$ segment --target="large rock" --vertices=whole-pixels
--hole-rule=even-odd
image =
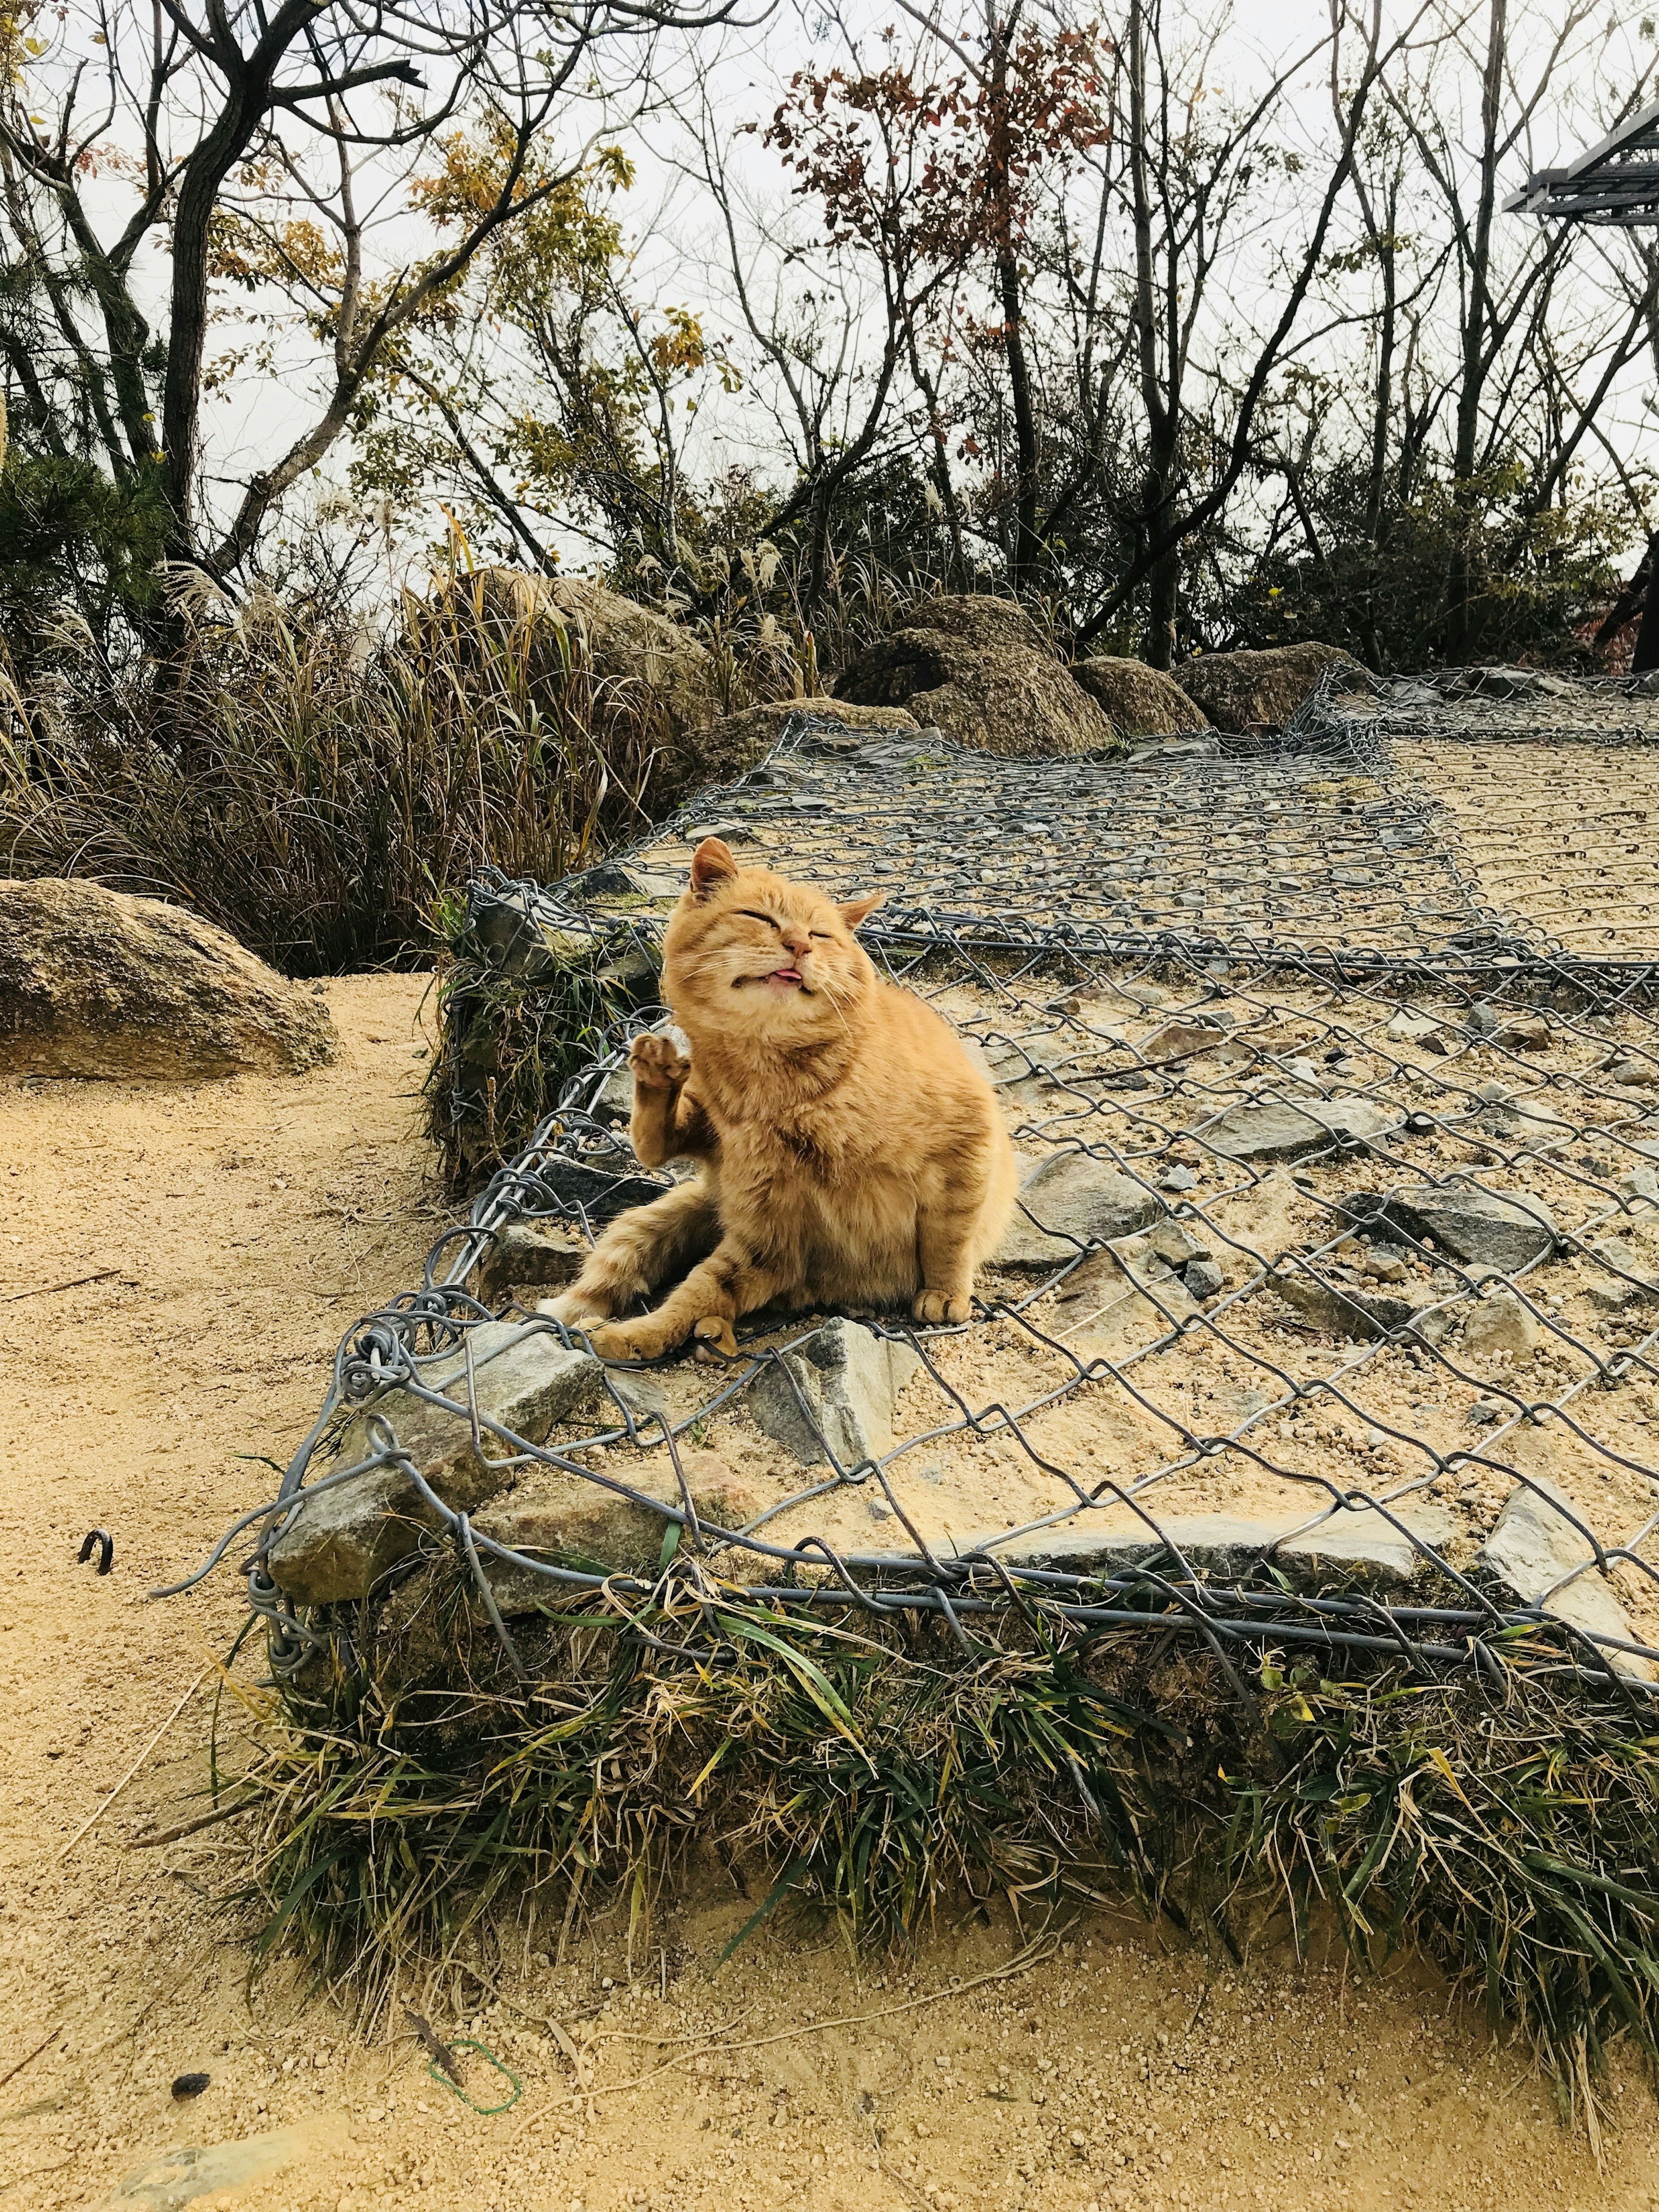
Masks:
[[[1485,1265],[1509,1274],[1553,1252],[1558,1238],[1549,1209],[1538,1200],[1515,1201],[1480,1188],[1430,1185],[1382,1194],[1350,1194],[1342,1201],[1343,1211],[1355,1222],[1384,1227],[1419,1242],[1431,1241],[1436,1252],[1467,1265]]]
[[[1237,734],[1281,728],[1306,699],[1326,669],[1334,665],[1352,672],[1356,683],[1369,684],[1367,673],[1346,652],[1325,644],[1306,642],[1281,647],[1223,653],[1185,663],[1174,672],[1176,683],[1218,730]]]
[[[908,1342],[883,1336],[855,1322],[839,1318],[826,1324],[763,1369],[741,1400],[753,1420],[805,1467],[826,1462],[826,1441],[844,1470],[890,1450],[895,1441],[898,1395],[920,1365],[920,1356]]]
[[[1360,1148],[1400,1127],[1405,1120],[1402,1111],[1358,1097],[1331,1100],[1310,1099],[1291,1103],[1273,1100],[1247,1100],[1194,1127],[1190,1133],[1222,1158],[1241,1162],[1293,1160],[1332,1148]]]
[[[1111,721],[1058,658],[1032,620],[1013,601],[970,597],[930,601],[912,609],[905,627],[871,645],[843,672],[836,684],[836,699],[870,705],[907,706],[912,714],[966,746],[1006,757],[1037,759],[1070,757],[1118,744]]]
[[[245,1072],[289,1073],[330,1062],[338,1042],[326,1006],[308,990],[285,981],[221,929],[179,908],[77,879],[0,880],[0,1073],[134,1080],[218,1079]]]
[[[269,1553],[270,1570],[280,1587],[300,1603],[320,1604],[362,1598],[386,1570],[413,1550],[437,1521],[408,1474],[398,1467],[376,1467],[311,1497]],[[544,1443],[556,1422],[597,1406],[603,1391],[603,1367],[593,1355],[565,1346],[548,1323],[498,1322],[479,1325],[470,1333],[474,1406],[479,1415],[532,1443]],[[452,1510],[471,1512],[514,1478],[488,1463],[509,1455],[513,1448],[483,1429],[482,1456],[474,1446],[469,1414],[429,1405],[399,1385],[386,1391],[348,1422],[338,1452],[342,1466],[368,1456],[374,1448],[368,1431],[371,1417],[383,1419],[436,1494]],[[459,1353],[427,1365],[426,1386],[466,1403],[466,1355]]]
[[[1137,659],[1101,655],[1076,663],[1072,670],[1075,679],[1101,707],[1115,729],[1123,736],[1170,735],[1209,728],[1208,718],[1170,676]]]
[[[828,697],[785,700],[753,706],[719,720],[698,735],[694,747],[704,781],[724,784],[736,780],[763,761],[777,744],[790,716],[803,711],[837,723],[849,733],[912,731],[919,727],[914,715],[904,707],[866,705]]]
[[[532,681],[556,690],[572,666],[585,670],[592,680],[598,726],[635,733],[654,752],[649,790],[653,811],[665,811],[720,771],[704,766],[702,737],[725,710],[718,666],[713,654],[693,635],[662,614],[590,580],[491,567],[447,585],[440,603],[447,614],[508,641],[513,650],[528,630]]]
[[[1077,1256],[1079,1247],[1105,1243],[1144,1228],[1165,1211],[1162,1201],[1144,1186],[1085,1152],[1066,1152],[1045,1158],[1024,1176],[1013,1223],[994,1257],[993,1265],[1017,1268],[1053,1269]]]
[[[1609,1582],[1593,1564],[1594,1550],[1574,1521],[1585,1522],[1554,1486],[1534,1476],[1530,1487],[1518,1485],[1477,1557],[1476,1565],[1494,1575],[1522,1605],[1542,1603],[1542,1611],[1587,1632],[1628,1641],[1640,1641]],[[1647,1680],[1659,1679],[1653,1663],[1630,1654],[1610,1652],[1606,1656],[1618,1670]],[[1586,1570],[1558,1590],[1554,1585],[1582,1566]]]

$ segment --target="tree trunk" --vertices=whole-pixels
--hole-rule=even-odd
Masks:
[[[1467,656],[1473,641],[1470,550],[1478,505],[1474,483],[1485,376],[1486,339],[1491,309],[1489,283],[1492,231],[1496,204],[1498,124],[1506,57],[1507,0],[1489,0],[1487,52],[1482,78],[1482,127],[1479,195],[1470,251],[1454,451],[1454,492],[1458,520],[1448,585],[1447,630],[1449,653],[1454,659]]]
[[[1023,295],[1018,265],[1012,201],[1011,125],[1007,111],[1008,25],[998,22],[988,9],[988,33],[991,48],[988,163],[1004,343],[1014,421],[1017,465],[1015,530],[1011,558],[1011,580],[1018,592],[1030,587],[1036,580],[1042,559],[1037,528],[1038,446],[1023,324]]]

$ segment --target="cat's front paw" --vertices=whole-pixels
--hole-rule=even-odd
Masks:
[[[538,1302],[536,1310],[558,1320],[568,1328],[586,1328],[591,1324],[609,1320],[611,1308],[591,1294],[574,1286],[555,1297]]]
[[[696,1357],[704,1360],[733,1360],[740,1357],[739,1349],[730,1320],[723,1316],[709,1316],[696,1323],[693,1334],[696,1340]]]
[[[971,1298],[934,1290],[922,1290],[915,1298],[912,1308],[913,1316],[917,1322],[930,1325],[965,1322],[972,1318]]]
[[[663,1324],[655,1316],[647,1316],[631,1321],[615,1322],[589,1331],[589,1340],[594,1351],[605,1360],[652,1360],[661,1357],[684,1340],[684,1328]]]
[[[636,1087],[672,1091],[683,1086],[690,1074],[691,1065],[686,1040],[681,1032],[672,1030],[665,1033],[647,1033],[635,1037],[630,1048],[629,1066]]]

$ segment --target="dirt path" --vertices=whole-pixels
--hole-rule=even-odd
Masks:
[[[624,1913],[556,1967],[532,1951],[502,2006],[445,2031],[477,2033],[522,2081],[511,2112],[475,2118],[432,2081],[408,2037],[361,2045],[328,1999],[279,1967],[247,2004],[241,1926],[211,1902],[235,1871],[235,1845],[210,1835],[158,1851],[131,1848],[198,1771],[208,1723],[197,1680],[240,1618],[232,1577],[161,1606],[143,1602],[259,1496],[316,1406],[336,1338],[360,1310],[410,1280],[434,1229],[412,1115],[422,1073],[418,981],[361,977],[328,988],[347,1049],[334,1070],[194,1089],[59,1084],[0,1092],[0,1511],[9,1601],[0,1614],[6,1789],[0,1799],[0,2212],[104,2205],[350,2212],[392,2203],[485,2212],[677,2212],[691,2205],[843,2212],[1252,2208],[1659,2207],[1659,2133],[1652,2097],[1631,2069],[1614,2075],[1604,2179],[1521,2053],[1500,2049],[1417,1967],[1362,1989],[1334,1962],[1300,1972],[1279,1961],[1218,1978],[1176,1937],[1103,1917],[1074,1924],[1051,1960],[1009,1975],[1019,1938],[1008,1926],[942,1928],[911,1966],[851,1970],[838,1950],[786,1930],[757,1936],[718,1971],[717,1954],[751,1908],[711,1887],[659,1922],[629,1978]],[[100,1524],[116,1539],[112,1573],[76,1564],[81,1537]],[[581,2045],[588,2094],[578,2094],[551,2023]],[[82,1838],[76,1834],[137,1761],[137,1776]],[[193,2102],[171,2099],[176,2075],[211,2076]],[[491,2078],[476,2061],[465,2078],[481,2104]]]

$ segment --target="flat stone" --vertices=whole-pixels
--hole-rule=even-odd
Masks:
[[[179,2212],[210,2196],[228,2203],[233,2194],[239,2198],[300,2161],[330,2158],[350,2141],[349,2124],[343,2116],[329,2115],[271,2131],[205,2145],[183,2144],[151,2155],[128,2172],[110,2196],[98,2202],[110,2212]]]
[[[269,1553],[270,1571],[279,1587],[301,1604],[339,1602],[362,1597],[386,1571],[415,1548],[435,1519],[407,1474],[396,1467],[374,1468],[311,1498]],[[602,1394],[603,1367],[592,1354],[565,1346],[550,1327],[537,1322],[499,1322],[481,1324],[471,1333],[474,1400],[477,1413],[533,1443],[544,1443],[556,1422],[596,1406]],[[345,1466],[373,1451],[367,1425],[371,1413],[384,1419],[436,1494],[453,1510],[471,1512],[514,1478],[486,1463],[474,1449],[469,1416],[425,1403],[398,1385],[386,1391],[347,1424],[339,1449],[339,1463]],[[467,1364],[462,1355],[451,1355],[426,1366],[426,1384],[465,1401]],[[489,1460],[508,1455],[511,1448],[484,1432],[484,1448]]]
[[[1470,1311],[1464,1325],[1462,1349],[1468,1359],[1485,1359],[1504,1353],[1518,1359],[1527,1358],[1538,1347],[1543,1328],[1523,1299],[1513,1289],[1499,1288],[1488,1294]]]
[[[836,1318],[763,1369],[741,1401],[759,1428],[781,1443],[803,1467],[827,1462],[826,1442],[842,1468],[849,1468],[890,1450],[895,1443],[898,1395],[921,1364],[919,1353],[904,1340],[884,1337],[856,1322]]]
[[[1204,1300],[1217,1297],[1224,1290],[1227,1279],[1222,1268],[1210,1259],[1195,1259],[1189,1262],[1183,1272],[1182,1279],[1188,1293],[1196,1299]]]
[[[1616,1059],[1606,1070],[1608,1079],[1622,1088],[1649,1088],[1659,1086],[1659,1061],[1650,1058],[1624,1054]]]
[[[1338,1336],[1364,1341],[1395,1336],[1412,1329],[1431,1344],[1438,1343],[1449,1328],[1455,1314],[1444,1291],[1432,1287],[1395,1292],[1331,1282],[1286,1267],[1275,1273],[1272,1282],[1281,1297],[1316,1326]]]
[[[664,1509],[683,1510],[683,1496],[665,1450],[642,1462],[630,1458],[600,1462],[606,1472],[628,1486],[631,1496],[557,1469],[538,1470],[514,1492],[474,1516],[474,1535],[579,1573],[656,1575],[671,1523]],[[489,1636],[488,1612],[471,1571],[459,1572],[453,1548],[430,1558],[392,1589],[376,1621],[377,1659],[396,1681],[412,1684],[441,1676],[454,1665],[463,1620]],[[680,1456],[694,1510],[703,1529],[736,1531],[763,1510],[759,1497],[714,1453],[682,1449]],[[520,1621],[569,1594],[571,1586],[524,1564],[498,1559],[480,1543],[478,1565],[502,1617]],[[721,1553],[719,1572],[739,1579],[761,1566],[744,1554]]]
[[[512,1549],[563,1565],[603,1571],[654,1572],[659,1560],[667,1524],[661,1512],[580,1477],[549,1471],[479,1513],[474,1522],[476,1529]],[[698,1522],[733,1531],[762,1510],[760,1497],[716,1453],[682,1449],[679,1455]],[[546,1601],[553,1585],[530,1568],[489,1559],[481,1563],[503,1614],[522,1613]],[[684,1510],[681,1492],[665,1450],[645,1462],[616,1463],[606,1470],[659,1505]]]
[[[1068,1152],[1043,1159],[1024,1176],[1014,1222],[992,1264],[1013,1268],[1051,1268],[1075,1257],[1079,1249],[1104,1243],[1140,1230],[1161,1216],[1164,1209],[1157,1196],[1131,1178],[1089,1154]]]
[[[591,1222],[606,1221],[622,1212],[663,1196],[671,1185],[647,1177],[635,1164],[631,1152],[619,1143],[615,1150],[592,1160],[556,1153],[538,1161],[535,1179],[553,1196],[583,1212]]]
[[[1430,1564],[1423,1553],[1375,1510],[1342,1508],[1312,1528],[1302,1528],[1316,1506],[1310,1513],[1274,1523],[1220,1514],[1158,1520],[1164,1541],[1146,1528],[1098,1528],[1081,1516],[1006,1544],[980,1539],[1010,1571],[1041,1566],[1067,1573],[1109,1575],[1146,1561],[1174,1546],[1197,1571],[1229,1581],[1244,1580],[1271,1559],[1281,1572],[1311,1583],[1358,1574],[1368,1579],[1395,1583],[1408,1582]],[[1441,1509],[1414,1502],[1409,1524],[1424,1542],[1439,1550],[1455,1534],[1450,1516]]]
[[[1328,1150],[1363,1148],[1375,1139],[1397,1130],[1406,1119],[1402,1111],[1361,1097],[1285,1102],[1265,1099],[1243,1102],[1196,1126],[1191,1133],[1223,1158],[1234,1161],[1293,1160]]]
[[[1419,1186],[1385,1194],[1351,1194],[1341,1200],[1342,1209],[1353,1221],[1373,1221],[1418,1242],[1431,1240],[1437,1252],[1465,1264],[1485,1264],[1509,1274],[1553,1252],[1558,1238],[1553,1218],[1542,1202],[1528,1199],[1524,1204],[1477,1188]]]
[[[1140,1041],[1138,1049],[1143,1060],[1150,1063],[1159,1064],[1182,1060],[1215,1048],[1226,1041],[1227,1031],[1220,1025],[1196,1021],[1172,1019],[1160,1025]]]
[[[1626,1240],[1613,1236],[1600,1240],[1593,1249],[1594,1254],[1611,1272],[1605,1278],[1591,1281],[1585,1291],[1590,1303],[1604,1311],[1620,1312],[1632,1305],[1648,1304],[1659,1298],[1659,1285],[1641,1256]]]
[[[1593,1548],[1567,1515],[1574,1510],[1555,1486],[1534,1476],[1532,1486],[1518,1485],[1474,1562],[1498,1578],[1521,1603],[1531,1606],[1544,1598],[1543,1611],[1589,1633],[1640,1642],[1608,1580],[1594,1565],[1551,1597],[1544,1596],[1561,1578],[1595,1557]],[[1629,1654],[1609,1653],[1609,1661],[1618,1670],[1647,1680],[1659,1679],[1654,1663]]]
[[[1385,1036],[1390,1042],[1413,1046],[1444,1056],[1450,1049],[1443,1023],[1434,1018],[1403,1009],[1394,1016],[1386,1027]]]
[[[1552,1030],[1548,1020],[1540,1015],[1525,1015],[1510,1018],[1497,1031],[1494,1041],[1499,1047],[1529,1052],[1547,1050],[1552,1042]]]
[[[542,1290],[562,1288],[574,1281],[586,1255],[586,1248],[564,1243],[526,1224],[513,1224],[499,1230],[478,1263],[475,1293],[484,1304],[495,1305],[508,1291],[526,1288]]]

